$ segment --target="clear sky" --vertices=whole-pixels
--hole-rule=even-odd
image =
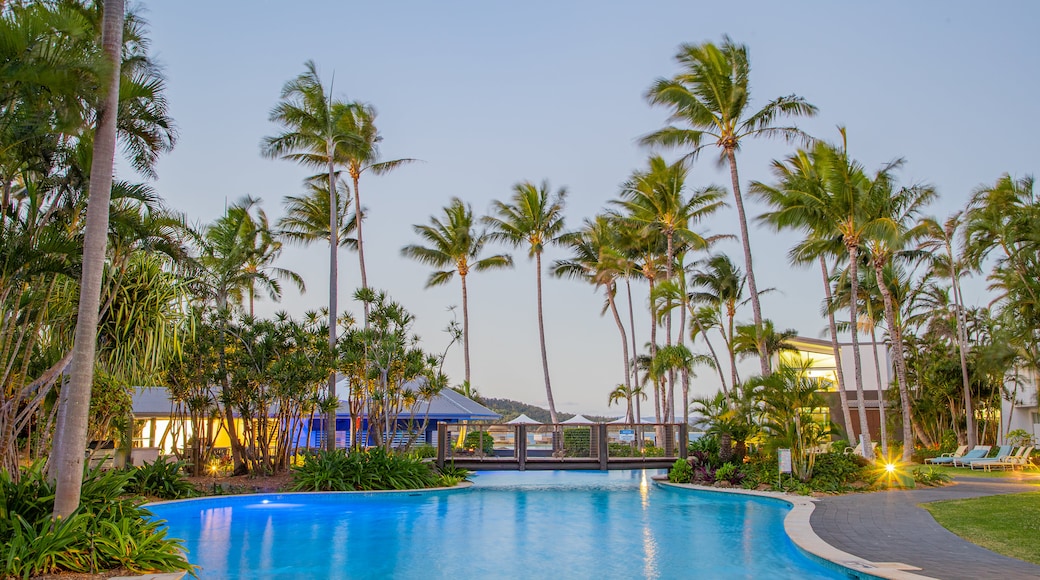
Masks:
[[[462,302],[457,282],[424,291],[429,268],[399,256],[400,247],[417,241],[411,225],[426,222],[457,195],[483,215],[493,199],[508,200],[513,184],[528,179],[568,187],[567,220],[572,227],[603,209],[633,169],[642,167],[649,152],[635,144],[638,137],[663,126],[666,111],[649,107],[642,96],[654,79],[676,73],[673,57],[680,42],[720,41],[724,33],[750,47],[753,108],[779,95],[799,94],[821,109],[817,118],[799,123],[816,137],[834,139],[838,124],[848,127],[850,153],[871,169],[900,156],[906,159],[902,183],[933,183],[942,195],[931,211],[941,218],[962,206],[974,188],[1007,172],[1019,176],[1037,172],[1040,50],[1035,33],[1040,5],[1030,2],[599,2],[459,2],[233,1],[168,0],[144,2],[154,50],[168,77],[171,111],[181,135],[175,151],[159,161],[157,189],[170,205],[197,223],[212,222],[229,202],[248,194],[261,199],[270,218],[280,217],[282,196],[300,194],[307,171],[289,162],[260,158],[259,141],[280,129],[267,119],[283,84],[303,71],[303,62],[313,58],[339,98],[370,102],[378,109],[384,159],[408,157],[424,160],[387,176],[362,178],[369,285],[387,290],[418,317],[416,329],[432,352],[447,344],[448,307]],[[545,405],[536,327],[534,267],[520,250],[513,270],[474,274],[469,277],[473,381],[481,394]],[[624,378],[619,340],[613,320],[599,315],[603,298],[581,282],[545,279],[546,330],[555,398],[560,411],[608,414],[607,392]],[[817,270],[792,270],[785,256],[796,237],[752,226],[751,241],[760,286],[779,290],[762,298],[765,316],[806,336],[819,337],[826,323],[818,312],[823,293]],[[287,248],[280,265],[298,271],[308,283],[304,296],[288,288],[281,303],[260,302],[261,315],[283,309],[295,315],[327,304],[327,247]],[[743,188],[752,180],[768,180],[768,162],[792,152],[783,142],[746,142],[738,159]],[[360,312],[348,299],[359,282],[356,253],[343,251],[340,260],[340,303]],[[730,184],[710,150],[691,171],[690,185]],[[728,209],[706,224],[711,233],[737,233],[736,214]],[[456,346],[445,365],[455,383],[462,381],[462,352]],[[704,395],[719,387],[703,368],[693,390]],[[649,340],[647,316],[637,320],[639,344]],[[646,290],[638,287],[637,312],[645,311]],[[738,245],[721,248],[742,265]],[[566,255],[556,248],[547,252],[547,262]],[[988,302],[975,281],[975,302]],[[764,210],[751,202],[749,217]]]

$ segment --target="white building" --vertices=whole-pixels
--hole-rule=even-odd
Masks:
[[[1038,394],[1040,387],[1034,373],[1021,373],[1016,381],[1011,381],[1005,387],[1007,391],[1006,396],[1002,397],[1001,422],[1001,441],[1005,438],[1008,433],[1020,429],[1025,431],[1036,440],[1040,440],[1040,398]]]

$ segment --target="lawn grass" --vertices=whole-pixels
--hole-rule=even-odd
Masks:
[[[998,495],[969,499],[944,501],[924,504],[920,506],[929,511],[939,524],[966,540],[998,553],[1040,565],[1040,543],[1036,542],[1040,534],[1040,519],[1036,518],[1040,510],[1040,491],[1018,494]]]

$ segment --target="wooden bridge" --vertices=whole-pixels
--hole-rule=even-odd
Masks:
[[[666,468],[687,456],[688,426],[680,423],[644,423],[626,424],[606,423],[500,425],[487,423],[451,424],[441,423],[438,427],[436,463],[440,467],[452,462],[455,466],[473,470],[606,470]]]

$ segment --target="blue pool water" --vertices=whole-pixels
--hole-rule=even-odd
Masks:
[[[202,567],[200,578],[553,578],[846,578],[799,552],[782,529],[788,506],[775,500],[658,487],[650,481],[651,471],[558,472],[480,472],[469,490],[382,494],[277,494],[224,497],[151,505],[156,517],[168,520],[171,536],[185,539],[190,561]]]

